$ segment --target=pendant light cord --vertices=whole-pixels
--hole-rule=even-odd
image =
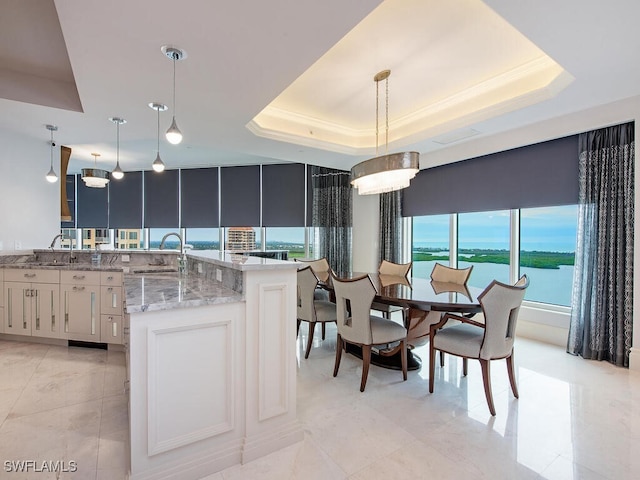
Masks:
[[[119,125],[120,125],[119,121],[116,122],[117,130],[117,166],[119,166]]]
[[[160,130],[160,120],[159,115],[160,111],[160,107],[158,107],[156,108],[157,112],[157,153],[159,156],[159,148]]]
[[[53,151],[54,147],[53,134],[53,129],[51,129],[50,132],[51,136],[50,147],[50,167],[53,168]]]
[[[175,98],[176,98],[175,88],[176,84],[176,53],[173,53],[172,57],[173,59],[173,115],[175,119],[176,111],[176,107],[175,109],[176,102]]]
[[[386,121],[385,144],[385,155],[388,154],[388,144],[389,122],[389,91],[388,82],[389,84],[388,78],[388,76],[385,80],[386,92],[386,102],[385,111]]]

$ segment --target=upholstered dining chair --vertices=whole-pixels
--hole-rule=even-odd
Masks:
[[[327,259],[323,257],[315,260],[307,260],[295,258],[294,261],[302,263],[310,267],[319,279],[326,281],[328,280],[332,270]],[[331,297],[330,292],[325,289],[317,288],[314,293],[314,297],[316,300],[331,301]],[[325,323],[322,323],[322,340],[324,340],[326,335],[326,330]]]
[[[382,260],[378,270],[379,275],[407,278],[410,270],[412,266],[412,262],[404,264],[399,264],[387,261],[388,260]],[[377,302],[373,302],[371,308],[373,310],[382,312],[384,318],[390,319],[392,313],[398,311],[402,311],[403,322],[406,326],[405,318],[406,308],[399,306],[389,305]]]
[[[413,347],[420,346],[426,344],[430,337],[430,326],[441,321],[444,312],[432,311],[426,312],[426,311],[410,308],[407,313],[408,319],[408,332],[409,344]],[[436,262],[430,276],[432,282],[438,282],[439,285],[444,284],[453,284],[462,286],[466,285],[474,266],[462,269],[457,269],[445,266]],[[441,352],[440,357],[441,366],[444,366],[444,357]]]
[[[391,320],[371,315],[371,305],[376,293],[375,288],[368,275],[348,280],[332,279],[336,299],[338,336],[337,334],[336,356],[333,377],[337,376],[341,360],[342,351],[346,346],[346,342],[362,347],[362,355],[363,365],[360,389],[361,393],[365,390],[371,358],[371,349],[373,345],[381,345],[400,342],[401,361],[403,378],[406,382],[407,376],[407,359],[406,340],[407,330],[401,325]]]
[[[513,356],[515,332],[518,315],[529,281],[527,276],[523,275],[513,287],[495,280],[478,296],[484,316],[484,324],[462,316],[446,313],[440,323],[430,326],[430,335],[429,392],[434,393],[435,351],[446,352],[463,358],[463,375],[467,376],[467,362],[469,358],[478,359],[481,365],[485,394],[491,416],[496,414],[492,395],[490,373],[490,360],[506,359],[509,380],[514,397],[519,398],[513,365]],[[443,329],[439,328],[451,317],[463,323]]]
[[[309,322],[308,338],[305,353],[305,358],[308,358],[311,348],[316,324],[319,323],[324,326],[326,322],[335,322],[337,318],[336,311],[336,304],[325,300],[315,300],[314,295],[318,282],[318,279],[310,266],[307,266],[297,271],[297,334],[299,334],[300,325],[302,321]]]

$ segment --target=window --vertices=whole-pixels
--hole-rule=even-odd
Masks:
[[[185,245],[187,245],[194,250],[210,250],[212,249],[219,250],[219,228],[187,228],[185,236]]]
[[[524,299],[533,301],[566,306],[570,306],[573,280],[577,222],[577,205],[542,208],[522,209],[520,215],[520,274],[527,274],[530,280],[530,286],[527,291]]]
[[[228,227],[226,230],[226,243],[225,248],[228,250],[236,250],[240,251],[257,250],[261,249],[260,234],[261,230],[260,228],[246,227]]]
[[[426,216],[414,217],[412,227],[412,258],[413,262],[412,275],[423,278],[429,278],[430,275],[436,262],[446,265],[450,264],[449,255],[450,247],[449,245],[450,215],[432,215]]]
[[[77,249],[76,229],[72,228],[61,228],[62,237],[60,241],[60,248],[67,249],[74,248],[72,249]]]
[[[265,240],[266,250],[287,250],[289,259],[305,257],[305,227],[266,227]]]
[[[174,232],[179,234],[179,230],[177,227],[168,229],[164,228],[149,228],[149,249],[159,249],[162,239],[166,234]],[[164,249],[171,249],[180,250],[180,241],[177,236],[174,235],[167,238],[165,242]]]
[[[510,210],[479,212],[458,214],[458,268],[466,268],[473,265],[473,270],[469,279],[469,285],[482,288],[486,287],[493,279],[506,283],[510,283],[510,274],[509,270],[510,260]]]

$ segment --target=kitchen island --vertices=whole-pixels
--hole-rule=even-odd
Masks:
[[[127,345],[131,452],[130,479],[199,478],[239,463],[244,463],[301,440],[303,434],[296,417],[295,330],[296,265],[290,262],[208,251],[188,253],[187,272],[125,274],[126,316],[130,325],[124,338]]]

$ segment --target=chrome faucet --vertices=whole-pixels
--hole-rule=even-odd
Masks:
[[[159,248],[161,250],[163,250],[165,245],[166,239],[170,236],[174,235],[175,236],[179,239],[180,243],[180,253],[183,258],[184,256],[184,243],[182,238],[180,234],[176,232],[170,232],[166,234],[165,234],[162,239]]]
[[[53,252],[55,244],[55,243],[58,238],[62,239],[63,235],[64,234],[60,233],[55,236],[51,242],[50,246],[49,247]]]

